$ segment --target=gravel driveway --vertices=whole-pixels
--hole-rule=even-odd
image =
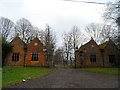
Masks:
[[[118,76],[111,75],[107,75],[92,73],[88,72],[80,71],[80,69],[76,69],[64,68],[59,68],[58,70],[53,73],[52,73],[41,78],[38,78],[32,79],[18,85],[13,85],[6,88],[118,88]],[[33,72],[34,74],[34,71]]]

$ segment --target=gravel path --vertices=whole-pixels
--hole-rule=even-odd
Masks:
[[[52,73],[41,78],[38,78],[30,80],[27,81],[18,85],[13,85],[6,88],[118,88],[118,76],[111,75],[107,75],[92,73],[81,71],[79,70],[81,69],[77,69],[63,68],[59,68],[58,70],[53,73]]]

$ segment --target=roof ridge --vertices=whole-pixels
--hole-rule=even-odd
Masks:
[[[107,45],[109,42],[109,40],[103,43],[98,45],[100,49],[104,49]]]
[[[99,47],[98,45],[92,37],[91,40],[90,40],[79,48],[80,50],[83,46],[84,47],[90,43],[92,41]]]

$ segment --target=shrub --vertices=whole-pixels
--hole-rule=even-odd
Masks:
[[[11,50],[11,46],[3,37],[2,40],[2,66],[4,66],[5,60],[5,59],[7,55]]]

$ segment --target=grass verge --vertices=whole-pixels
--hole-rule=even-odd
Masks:
[[[51,72],[57,70],[54,68],[48,68],[34,67],[4,67],[2,71],[2,86],[5,87],[11,84],[18,83],[19,83],[23,80],[21,79],[28,79],[29,77],[34,78],[41,77]]]
[[[115,75],[120,75],[120,69],[116,68],[81,68],[82,71],[86,71],[91,72],[104,74]]]
[[[0,90],[2,87],[2,68],[0,68]]]

